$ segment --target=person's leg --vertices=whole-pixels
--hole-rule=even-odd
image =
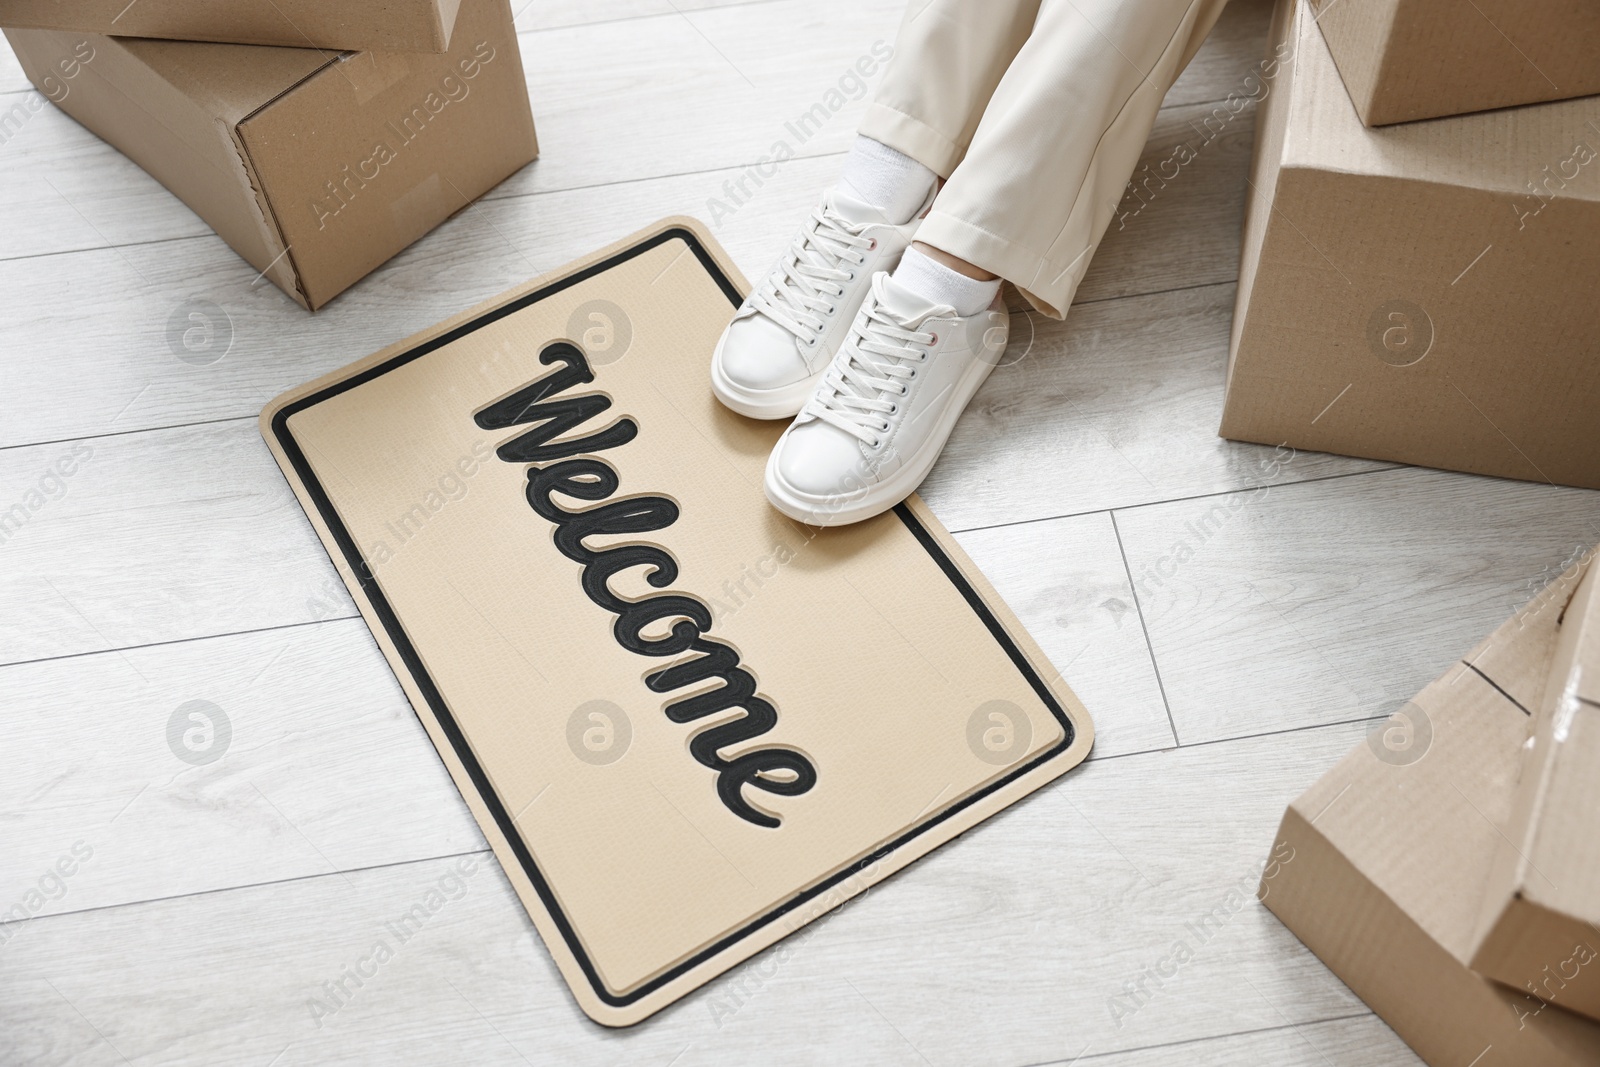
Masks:
[[[783,418],[797,414],[847,334],[877,272],[896,268],[930,205],[938,178],[949,173],[975,130],[991,93],[1028,35],[1040,0],[914,0],[903,19],[894,57],[868,117],[844,163],[839,184],[826,192],[776,266],[756,285],[715,348],[711,371],[712,390],[727,407],[756,418]]]
[[[1134,170],[1163,97],[1211,29],[1226,0],[1043,0],[1035,28],[995,89],[966,152],[940,192],[916,239],[982,270],[1010,280],[1042,312],[1060,319],[1066,310]]]
[[[871,517],[899,502],[925,478],[962,410],[1000,357],[1010,322],[998,297],[999,278],[1011,281],[1043,312],[1061,318],[1137,162],[1163,97],[1211,27],[1226,0],[1043,0],[1032,32],[997,84],[963,153],[959,138],[905,118],[878,128],[891,147],[908,146],[937,164],[955,164],[915,237],[920,247],[905,254],[891,278],[878,278],[849,337],[768,463],[765,491],[776,507],[795,518],[827,526]]]
[[[857,132],[905,154],[943,178],[949,177],[964,155],[997,86],[1033,31],[1042,0],[911,0],[903,17],[890,66]]]

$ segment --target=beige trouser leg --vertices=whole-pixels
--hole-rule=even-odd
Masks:
[[[859,132],[906,153],[948,179],[916,238],[1009,280],[1044,314],[1062,318],[1143,150],[1162,99],[1212,27],[1226,0],[913,0],[901,26],[896,55]]]

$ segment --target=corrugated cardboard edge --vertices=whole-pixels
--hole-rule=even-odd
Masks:
[[[278,250],[277,255],[265,266],[260,268],[260,272],[307,310],[315,310],[305,286],[292,249],[266,193],[241,128],[252,118],[262,113],[315,78],[328,72],[347,53],[330,53],[319,66],[228,126],[227,135],[237,154],[260,220],[262,231],[271,247]]]
[[[1268,36],[1269,61],[1276,58],[1279,66],[1268,82],[1271,88],[1259,109],[1256,122],[1257,143],[1251,163],[1247,206],[1242,226],[1242,247],[1234,313],[1230,329],[1230,342],[1226,381],[1231,384],[1255,279],[1261,263],[1266,227],[1273,209],[1287,132],[1287,122],[1274,121],[1279,111],[1289,106],[1295,70],[1293,48],[1283,58],[1284,45],[1294,41],[1297,4],[1280,1],[1275,4]],[[1229,428],[1226,396],[1232,392],[1225,389],[1224,410],[1219,436],[1227,437]]]
[[[1600,1050],[1600,1032],[1590,1023],[1559,1009],[1540,1011],[1538,1002],[1474,974],[1314,825],[1331,803],[1322,800],[1349,773],[1350,759],[1370,758],[1364,742],[1289,806],[1281,822],[1259,897],[1277,917],[1427,1062],[1439,1067],[1471,1064],[1482,1067],[1592,1067]],[[1466,683],[1480,701],[1503,702],[1525,713],[1539,690],[1554,642],[1554,626],[1540,655],[1531,655],[1506,640],[1546,613],[1563,610],[1589,559],[1568,569],[1418,696],[1419,703],[1443,685]],[[1437,1008],[1447,1005],[1454,1016],[1474,1019],[1474,1035],[1493,1032],[1485,1047],[1460,1041],[1465,1035],[1439,1021]]]
[[[260,269],[260,273],[307,310],[314,310],[301,281],[300,273],[295,263],[292,248],[288,245],[281,227],[263,190],[261,181],[237,123],[232,123],[227,130],[228,137],[234,148],[250,194],[256,207],[261,231],[270,247],[278,250],[277,255]]]
[[[594,1021],[613,1028],[635,1024],[816,919],[1081,763],[1093,744],[1093,724],[1087,712],[1007,605],[918,497],[909,498],[908,506],[974,589],[1067,714],[1076,732],[1070,747],[1040,767],[992,791],[944,821],[937,835],[921,835],[908,845],[862,863],[856,873],[813,900],[718,953],[653,992],[620,1008],[598,997],[548,912],[535,904],[538,894],[472,781],[342,554],[331,547],[335,542],[314,501],[297,478],[286,478],[450,773],[581,1009]],[[258,425],[276,461],[286,473],[292,469],[274,434],[273,419],[290,404],[464,324],[512,300],[563,279],[666,231],[680,228],[691,232],[741,292],[749,291],[746,279],[705,227],[696,218],[668,217],[587,257],[496,296],[359,361],[276,397],[262,412]]]
[[[1574,1032],[1593,1026],[1556,1008],[1544,1011],[1520,1030],[1514,1004],[1520,996],[1470,972],[1335,848],[1297,807],[1289,807],[1278,830],[1273,856],[1280,857],[1285,846],[1294,850],[1280,869],[1295,869],[1294,878],[1279,877],[1263,886],[1263,901],[1343,981],[1426,1061],[1438,1067],[1450,1064],[1501,1067],[1593,1067],[1582,1051],[1583,1038]],[[1438,1020],[1429,1020],[1430,1006],[1444,1001],[1460,1012],[1480,1015],[1484,1019],[1503,1018],[1487,1048],[1441,1048],[1437,1038]],[[1359,944],[1384,945],[1384,975],[1360,970]],[[1341,951],[1329,947],[1343,940]],[[1594,1049],[1592,1034],[1586,1043]]]
[[[1536,869],[1531,856],[1536,852],[1535,836],[1547,815],[1549,791],[1554,770],[1548,727],[1563,693],[1566,662],[1575,651],[1576,633],[1565,629],[1575,606],[1585,606],[1600,598],[1600,568],[1593,565],[1595,550],[1574,566],[1586,570],[1560,611],[1563,630],[1539,708],[1535,744],[1525,754],[1516,803],[1503,831],[1503,838],[1484,896],[1484,903],[1470,962],[1476,971],[1521,991],[1524,983],[1549,974],[1549,968],[1569,961],[1575,947],[1586,945],[1592,954],[1600,943],[1600,931],[1581,919],[1553,909],[1524,893],[1522,886],[1537,888],[1548,875]],[[1560,973],[1531,992],[1557,1005],[1600,1020],[1600,962],[1591,958],[1570,975]],[[1530,956],[1543,959],[1544,972],[1535,965],[1529,974]]]
[[[1373,112],[1374,98],[1386,64],[1391,62],[1388,30],[1397,15],[1398,3],[1389,0],[1381,5],[1350,0],[1313,0],[1317,24],[1326,40],[1343,84],[1364,125],[1371,126],[1379,124],[1368,119]]]
[[[460,0],[429,0],[426,16],[405,15],[396,20],[393,3],[381,5],[386,13],[384,38],[360,39],[347,36],[342,28],[330,35],[315,26],[309,34],[303,24],[297,24],[275,4],[268,0],[287,33],[252,33],[234,24],[233,28],[178,27],[145,17],[146,7],[134,12],[135,3],[81,4],[63,12],[68,5],[55,0],[42,17],[37,10],[16,11],[8,4],[0,6],[0,15],[7,27],[212,43],[341,50],[378,50],[435,54],[447,51]],[[394,41],[396,23],[417,35]],[[217,0],[209,0],[219,8],[227,6]],[[327,4],[328,9],[337,11],[341,5]],[[399,5],[408,13],[414,5]]]

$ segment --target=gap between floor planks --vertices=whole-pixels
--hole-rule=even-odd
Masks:
[[[520,192],[499,192],[498,187],[477,198],[472,204],[533,199],[569,193],[621,187],[655,181],[706,176],[729,172],[744,173],[762,160],[747,160],[711,167],[636,176],[615,181],[586,183]],[[208,228],[204,232],[164,238],[117,242],[113,241],[56,251],[27,253],[11,256],[0,255],[0,263],[68,256],[97,252],[212,239],[218,235]],[[842,159],[848,151],[829,151],[817,153],[796,153],[786,162],[818,162],[830,159]],[[1170,289],[1103,297],[1074,302],[1074,307],[1134,296],[1146,296],[1200,286],[1180,286]],[[1161,112],[1210,107],[1225,103],[1224,98],[1163,106]],[[779,0],[753,0],[757,3],[773,3]],[[12,94],[0,93],[0,99]]]
[[[1114,525],[1116,514],[1176,503],[1222,497],[1257,491],[1262,488],[1278,489],[1338,479],[1379,474],[1402,468],[1399,463],[1376,468],[1307,477],[1302,479],[1240,486],[1215,492],[1148,501],[1120,507],[1039,516],[985,526],[946,527],[952,535],[1034,525],[1066,519],[1105,515],[1111,517]],[[332,615],[321,618],[239,630],[226,630],[174,639],[115,646],[50,656],[0,662],[0,669],[154,648],[183,645],[194,642],[318,626],[361,618],[359,612],[347,615]],[[192,426],[220,423],[254,421],[258,416],[240,416],[231,418],[140,429],[68,439],[77,441],[183,429]],[[1137,583],[1133,581],[1129,562],[1118,534],[1118,551],[1137,606],[1138,602]],[[0,447],[1,451],[67,442],[38,442]],[[1144,634],[1146,646],[1152,652],[1147,629]],[[1162,748],[1136,750],[1140,752],[1162,751]],[[1117,756],[1136,754],[1128,751]],[[1113,757],[1096,757],[1091,753],[1089,759]],[[1171,747],[1184,747],[1180,742]],[[1108,299],[1132,299],[1121,297]]]

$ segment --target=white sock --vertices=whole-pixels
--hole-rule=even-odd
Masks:
[[[857,135],[845,161],[839,184],[843,191],[880,211],[891,224],[901,225],[909,221],[926,200],[936,181],[935,173],[910,157],[871,138]]]
[[[968,277],[938,262],[915,248],[906,251],[892,275],[894,281],[932,302],[951,306],[963,317],[974,316],[991,305],[1000,289],[1001,279],[982,281]]]

